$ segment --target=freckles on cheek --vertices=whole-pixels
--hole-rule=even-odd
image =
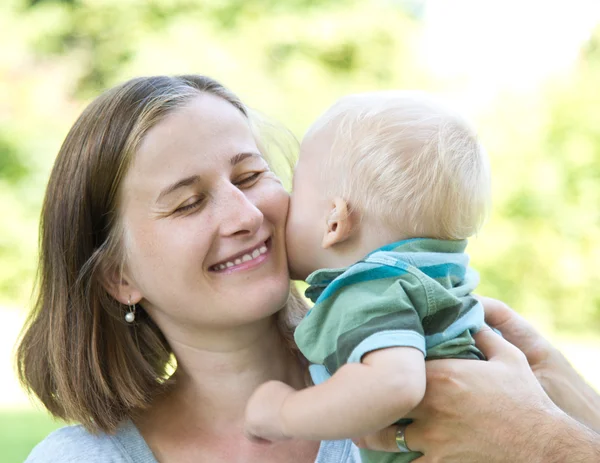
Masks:
[[[162,255],[167,255],[171,246],[171,242],[176,238],[177,233],[160,220],[151,220],[146,218],[139,220],[129,228],[130,232],[132,254],[142,261],[143,265],[151,264],[153,260]]]
[[[136,230],[131,232],[129,240],[129,253],[131,264],[137,271],[136,273],[141,273],[146,275],[154,273],[154,269],[156,266],[156,260],[159,255],[160,247],[156,239],[156,235],[146,230]]]

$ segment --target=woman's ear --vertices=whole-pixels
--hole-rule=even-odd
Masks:
[[[327,215],[324,234],[322,242],[322,247],[326,249],[336,244],[342,243],[352,236],[355,230],[356,226],[354,222],[354,217],[350,210],[346,201],[340,197],[336,197],[333,201],[331,209]]]
[[[137,304],[143,297],[141,293],[137,288],[118,266],[110,265],[103,265],[101,272],[101,282],[106,291],[116,300],[122,304],[127,305]]]

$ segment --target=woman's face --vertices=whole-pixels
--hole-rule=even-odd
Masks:
[[[288,195],[259,152],[245,116],[227,101],[210,94],[201,94],[184,107],[175,110],[146,134],[124,180],[123,213],[127,257],[126,276],[137,297],[166,334],[171,330],[219,330],[235,327],[265,319],[283,306],[288,295],[289,281],[285,252],[284,231],[289,199]]]

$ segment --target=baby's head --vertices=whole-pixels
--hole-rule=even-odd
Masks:
[[[295,170],[293,191],[287,228],[288,256],[293,277],[303,279],[315,269],[348,266],[380,246],[407,238],[424,237],[452,240],[464,239],[476,233],[486,216],[490,194],[489,168],[486,155],[471,127],[457,114],[422,92],[389,91],[351,95],[341,99],[314,123],[302,141],[299,160]]]

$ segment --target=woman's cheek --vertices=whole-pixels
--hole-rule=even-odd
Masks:
[[[287,218],[290,201],[290,196],[278,180],[265,179],[270,182],[269,188],[268,188],[262,193],[263,212],[273,224],[283,226]]]

